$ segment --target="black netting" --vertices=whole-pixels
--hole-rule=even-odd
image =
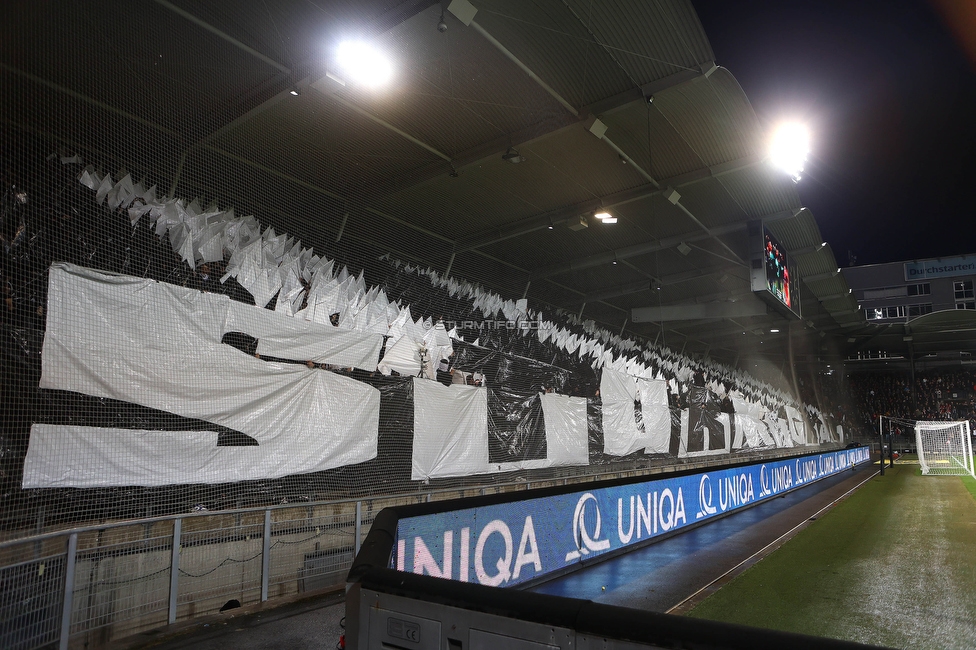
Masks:
[[[841,405],[842,382],[815,371],[798,379],[802,402],[794,399],[784,368],[764,375],[680,353],[621,326],[626,310],[600,303],[586,313],[612,314],[617,322],[578,316],[579,289],[563,282],[529,281],[525,268],[548,265],[559,256],[541,248],[535,261],[496,256],[504,240],[478,248],[455,245],[476,229],[456,187],[426,189],[425,180],[458,174],[438,156],[396,135],[401,109],[376,100],[386,126],[355,107],[375,100],[359,90],[340,95],[311,87],[323,77],[309,34],[337,29],[340,18],[375,18],[382,9],[349,2],[325,16],[294,3],[262,9],[306,38],[267,41],[246,27],[256,14],[221,23],[230,37],[285,63],[270,65],[154,2],[142,1],[125,6],[62,2],[39,8],[17,7],[0,32],[0,283],[4,289],[0,314],[0,496],[4,501],[1,526],[18,534],[81,522],[505,483],[681,461],[690,456],[768,453],[783,447],[839,443],[838,424],[851,433],[855,423]],[[437,116],[450,130],[415,121],[437,146],[457,151],[482,145],[503,132],[543,133],[563,125],[559,105],[516,84],[503,101],[459,101]],[[471,425],[471,405],[457,420],[484,438],[484,470],[452,472],[449,458],[428,475],[417,476],[415,440],[439,440],[417,422],[440,422],[417,411],[417,381],[438,382],[453,396],[481,390],[485,417]],[[515,219],[588,198],[566,179],[537,187],[538,206],[506,197],[506,184],[464,186],[475,197]],[[756,406],[756,422],[798,420],[803,439],[741,436],[731,395]],[[319,442],[343,428],[336,409],[362,410],[364,424],[339,448],[322,451]],[[460,110],[491,111],[480,130],[466,131],[450,120]],[[244,314],[224,330],[207,330],[207,308]],[[186,314],[154,311],[159,301],[137,301],[147,291],[164,291]],[[582,256],[606,251],[607,244],[580,238],[565,245]],[[545,466],[557,454],[553,436],[577,436],[578,449]],[[388,37],[392,47],[410,55],[409,24]],[[335,350],[369,345],[370,358],[350,361]],[[612,396],[600,394],[609,371],[627,385]],[[227,19],[224,11],[185,3],[205,20]],[[635,440],[612,454],[608,438],[620,436],[621,425]],[[321,329],[344,339],[321,354]],[[443,43],[415,55],[439,65]],[[491,58],[486,72],[501,74],[507,60]],[[446,93],[430,80],[425,97]],[[155,331],[132,346],[134,332]],[[340,389],[363,398],[335,399]],[[279,476],[281,466],[307,468]],[[173,322],[184,330],[167,337]]]

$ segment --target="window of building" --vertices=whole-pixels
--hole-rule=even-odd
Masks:
[[[922,304],[908,305],[908,313],[909,319],[931,313],[933,311],[933,307],[932,303],[926,303]]]
[[[928,283],[920,283],[920,284],[907,285],[907,294],[911,296],[930,295],[931,291],[930,284]]]
[[[958,301],[957,299],[956,305],[956,309],[976,310],[976,301]]]
[[[969,299],[971,301],[974,297],[974,291],[973,280],[967,280],[963,281],[953,282],[955,298],[957,301]]]
[[[903,304],[896,306],[890,306],[873,308],[866,310],[866,317],[869,319],[881,320],[879,319],[904,319],[906,315],[906,308]]]

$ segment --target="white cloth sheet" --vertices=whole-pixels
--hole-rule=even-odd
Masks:
[[[487,388],[459,385],[445,386],[437,382],[414,377],[414,430],[411,480],[426,480],[432,478],[463,476],[489,472]]]
[[[264,362],[220,342],[225,330],[230,300],[226,296],[204,293],[158,282],[58,264],[50,269],[47,326],[42,352],[41,388],[58,389],[125,401],[225,426],[253,437],[261,446],[268,445],[266,464],[254,472],[262,476],[280,476],[291,470],[276,468],[292,454],[309,456],[310,471],[370,460],[375,457],[379,411],[379,391],[363,383],[322,370],[312,370],[302,365]],[[30,442],[29,454],[59,458],[59,450]],[[46,479],[25,474],[24,485],[37,485]]]

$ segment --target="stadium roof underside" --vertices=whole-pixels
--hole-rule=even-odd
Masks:
[[[864,326],[864,319],[811,213],[801,205],[791,179],[764,161],[764,129],[735,78],[716,59],[690,1],[472,0],[475,14],[458,0],[444,13],[447,32],[437,30],[444,6],[430,0],[283,0],[274,2],[134,0],[123,5],[101,0],[89,3],[56,2],[13,10],[8,17],[5,62],[24,40],[43,34],[47,55],[0,66],[4,91],[24,94],[14,124],[99,153],[104,162],[147,173],[174,195],[234,205],[330,256],[351,245],[375,258],[385,253],[483,284],[509,298],[529,297],[531,307],[560,308],[651,340],[727,362],[759,350],[781,355],[790,326],[779,314],[702,318],[686,306],[751,301],[747,223],[762,219],[792,255],[801,274],[803,319],[791,327],[840,337]],[[395,77],[386,89],[367,90],[332,79],[331,49],[341,37],[367,34],[395,59]],[[634,324],[631,309],[673,305],[677,320]],[[608,226],[591,217],[596,209],[610,210],[620,221]],[[45,121],[54,112],[78,115],[77,123]],[[501,158],[506,152],[517,152],[519,164]],[[588,228],[577,230],[581,216],[589,215]],[[65,17],[47,22],[52,10]]]

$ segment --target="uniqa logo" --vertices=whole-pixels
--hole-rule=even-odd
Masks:
[[[708,474],[703,474],[700,481],[699,492],[699,511],[696,515],[696,520],[717,513],[717,508],[712,503],[713,497],[713,493],[710,480]]]
[[[577,549],[566,554],[565,562],[575,560],[592,551],[596,552],[610,549],[610,539],[599,540],[602,522],[598,501],[592,493],[584,493],[580,498],[576,506],[573,518],[573,536]],[[589,500],[593,501],[596,517],[592,537],[589,533],[586,523],[586,505]]]

